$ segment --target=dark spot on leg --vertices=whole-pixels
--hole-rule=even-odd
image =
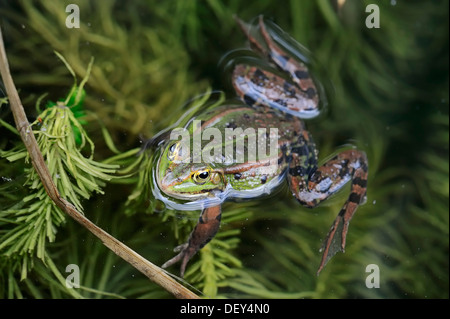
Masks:
[[[296,77],[300,79],[305,79],[309,78],[309,73],[306,71],[298,70],[294,72]]]
[[[259,78],[259,80],[267,81],[268,79],[268,78],[260,69],[256,69],[254,73],[255,77]]]
[[[351,193],[349,197],[349,201],[357,204],[360,204],[361,200],[361,196],[359,194],[355,193]]]
[[[305,174],[305,168],[301,166],[297,166],[293,168],[289,168],[289,174],[292,176],[304,176]]]
[[[276,103],[284,107],[288,106],[287,105],[285,100],[281,99],[278,99],[274,101]]]
[[[353,185],[357,185],[361,187],[362,188],[366,188],[367,184],[367,180],[365,179],[359,178],[361,177],[357,177],[353,179],[352,183]]]
[[[368,167],[366,162],[360,162],[361,168],[364,172],[367,172],[368,171]]]
[[[305,93],[306,93],[307,97],[311,99],[316,95],[316,90],[313,88],[308,88]]]
[[[348,160],[344,160],[340,163],[341,167],[341,168],[339,172],[339,177],[344,178],[345,176],[349,174],[349,169],[348,165],[349,161]]]
[[[288,97],[295,97],[296,93],[296,87],[292,84],[287,81],[284,81],[283,85],[283,89],[284,91]]]

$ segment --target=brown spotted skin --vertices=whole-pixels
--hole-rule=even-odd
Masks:
[[[252,112],[242,109],[242,119],[227,118],[236,109],[222,110],[212,115],[203,125],[207,125],[225,119],[230,123],[239,126],[249,123],[255,127],[267,127],[276,125],[282,133],[279,137],[280,149],[278,160],[280,171],[275,176],[280,176],[285,170],[290,189],[297,200],[306,207],[314,208],[351,181],[351,193],[332,225],[322,247],[323,255],[317,273],[319,274],[328,261],[339,251],[344,251],[349,224],[358,206],[365,203],[368,173],[368,161],[364,152],[354,149],[344,151],[338,154],[319,167],[317,150],[311,135],[306,129],[301,118],[309,118],[318,114],[319,94],[305,64],[291,57],[275,43],[267,30],[262,17],[259,17],[259,30],[265,44],[258,42],[249,32],[250,26],[236,18],[239,25],[249,40],[253,48],[282,71],[289,75],[289,80],[257,66],[236,63],[232,76],[232,83],[238,96],[249,106],[263,106],[252,108]],[[178,247],[179,254],[164,264],[164,268],[181,261],[180,273],[183,277],[187,263],[191,257],[214,237],[220,226],[221,205],[203,209],[199,221],[190,235],[188,242]],[[252,173],[250,164],[244,163],[224,170],[225,174],[233,176],[229,183],[237,185],[239,181]],[[265,184],[274,176],[260,175],[260,183]],[[281,110],[285,116],[275,116],[275,109]],[[259,114],[253,114],[257,109]]]
[[[297,144],[290,145],[285,152],[284,159],[289,165],[287,176],[292,193],[302,205],[312,208],[316,206],[343,187],[350,180],[352,184],[350,195],[333,224],[322,246],[323,256],[317,274],[321,271],[332,256],[339,251],[344,251],[349,223],[359,205],[365,203],[368,171],[368,162],[365,153],[357,150],[344,151],[331,159],[321,167],[317,167],[317,151],[311,135],[305,130],[300,132]],[[236,65],[234,70],[232,83],[239,96],[249,105],[264,105],[280,109],[287,112],[292,111],[300,118],[307,118],[318,113],[319,97],[316,87],[305,64],[291,57],[274,42],[267,30],[262,16],[259,16],[259,30],[265,42],[265,47],[250,34],[250,26],[236,18],[238,24],[249,40],[252,47],[281,70],[289,74],[292,83],[279,76],[253,66]]]
[[[345,250],[346,236],[348,232],[348,225],[358,206],[366,201],[366,192],[368,172],[368,162],[365,153],[357,150],[347,150],[340,153],[315,170],[311,171],[302,171],[303,164],[298,163],[301,157],[294,153],[288,174],[288,179],[291,190],[293,194],[302,205],[310,208],[314,208],[339,190],[349,181],[351,181],[351,192],[346,202],[334,222],[322,246],[323,256],[317,272],[319,274],[328,261],[338,252]]]
[[[239,19],[235,18],[238,24],[249,40],[252,47],[270,62],[274,64],[282,71],[286,73],[290,76],[290,81],[283,78],[270,72],[262,70],[260,67],[250,67],[239,64],[235,66],[232,76],[232,84],[237,94],[249,105],[262,105],[276,108],[294,115],[300,118],[310,118],[319,115],[319,96],[316,86],[309,73],[308,69],[305,64],[290,56],[285,52],[273,41],[266,28],[262,16],[259,16],[259,26],[260,32],[265,42],[267,49],[252,36],[249,31],[250,27]]]
[[[317,111],[318,98],[314,89],[301,90],[298,86],[291,83],[283,78],[268,71],[263,70],[257,67],[247,65],[239,64],[235,66],[233,73],[233,79],[232,83],[236,92],[245,103],[251,106],[256,105],[279,109],[285,112],[291,111],[295,114],[315,114]]]

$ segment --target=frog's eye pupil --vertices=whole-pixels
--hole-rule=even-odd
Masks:
[[[199,177],[201,179],[207,179],[209,175],[209,172],[207,171],[205,171],[201,173],[200,172]]]

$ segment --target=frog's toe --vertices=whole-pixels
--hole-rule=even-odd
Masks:
[[[172,250],[175,252],[180,252],[186,249],[188,245],[188,243],[184,243],[184,244],[177,246]]]
[[[180,253],[166,262],[160,267],[165,268],[167,268],[175,264],[180,261],[181,261],[180,270],[180,277],[183,277],[185,272],[186,266],[188,262],[191,258],[197,251],[188,245],[188,243],[186,243],[179,246],[178,246],[173,250]]]
[[[181,253],[177,255],[166,262],[160,267],[162,268],[167,268],[178,262],[182,257],[183,256]]]
[[[346,236],[348,228],[348,224],[342,216],[337,216],[320,250],[323,254],[322,259],[317,272],[318,276],[322,270],[331,258],[339,251],[344,252],[345,250],[345,246]]]

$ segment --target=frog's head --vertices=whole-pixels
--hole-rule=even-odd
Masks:
[[[224,190],[226,186],[222,170],[218,169],[214,169],[209,165],[205,163],[193,163],[183,160],[183,150],[181,141],[167,143],[158,161],[156,178],[159,189],[168,196],[184,200],[197,200],[207,197],[211,192],[219,190],[220,191]]]

